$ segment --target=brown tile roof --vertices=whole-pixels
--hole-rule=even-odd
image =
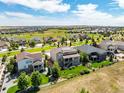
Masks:
[[[28,57],[33,58],[34,62],[36,60],[41,60],[41,53],[36,53],[32,54],[29,54]]]
[[[23,52],[17,55],[16,56],[16,60],[19,61],[25,58],[29,58],[33,60],[33,61],[40,60],[41,60],[41,53],[33,53]]]

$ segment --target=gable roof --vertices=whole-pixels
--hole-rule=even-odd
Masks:
[[[33,53],[33,54],[26,52],[22,52],[16,55],[16,60],[19,61],[24,59],[25,58],[32,59],[33,61],[40,60],[41,60],[41,53]]]
[[[7,42],[1,41],[0,42],[0,47],[7,46],[8,46]]]
[[[71,47],[63,47],[59,48],[55,48],[51,50],[51,53],[55,55],[60,52],[64,54],[64,55],[68,54],[66,55],[70,54],[77,53],[77,50]]]
[[[122,41],[113,41],[109,40],[105,40],[99,44],[100,47],[106,49],[107,49],[109,45],[111,45],[115,46],[119,49],[120,49],[124,50],[124,42]]]
[[[76,47],[76,49],[82,52],[89,54],[95,52],[100,53],[98,54],[102,54],[106,52],[108,52],[102,49],[98,48],[97,48],[93,46],[87,45],[82,45],[84,46],[80,46]]]

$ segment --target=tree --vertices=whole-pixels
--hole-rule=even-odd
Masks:
[[[2,62],[5,62],[7,60],[7,56],[5,54],[2,59]]]
[[[10,64],[14,66],[13,69],[12,74],[16,73],[17,69],[16,59],[13,57],[11,58],[10,59]]]
[[[16,63],[16,59],[13,57],[10,58],[10,63],[8,65],[8,71],[12,74],[16,73],[17,70],[15,69],[17,68]]]
[[[24,52],[26,50],[23,48],[21,48],[20,52]]]
[[[45,60],[48,60],[48,55],[45,55]]]
[[[57,79],[58,81],[59,76],[59,72],[57,68],[55,67],[54,66],[51,70],[51,73],[50,82],[53,83],[51,82],[56,83]]]
[[[12,48],[10,47],[8,47],[8,51],[12,51]]]
[[[60,47],[60,42],[58,42],[57,45],[57,47]]]
[[[114,56],[112,55],[110,55],[109,60],[111,62],[113,62]]]
[[[47,76],[51,75],[51,68],[49,66],[48,69]]]
[[[57,79],[59,78],[59,72],[57,68],[55,67],[53,68],[52,69],[52,77],[53,77]]]
[[[29,43],[30,47],[35,47],[36,44],[35,41],[32,41]]]
[[[45,54],[45,50],[44,49],[41,51],[42,55],[44,55]]]
[[[10,58],[10,63],[13,64],[17,63],[16,62],[16,59],[13,57]]]
[[[38,87],[41,83],[42,81],[41,74],[37,71],[35,72],[33,72],[31,76],[31,82],[34,87]]]
[[[23,72],[23,74],[22,72],[18,78],[18,84],[17,82],[18,87],[20,90],[24,90],[28,88],[30,84],[30,80],[28,74],[27,76],[25,72]]]
[[[17,50],[19,48],[19,44],[15,42],[11,42],[10,44],[10,48],[14,49],[12,50]]]
[[[84,66],[88,61],[89,61],[86,53],[80,53],[80,60]]]
[[[72,42],[70,40],[70,46],[72,46]]]
[[[63,45],[66,40],[63,36],[61,39],[61,44]]]
[[[12,74],[13,73],[14,65],[9,63],[8,65],[7,63],[7,71],[11,73]]]

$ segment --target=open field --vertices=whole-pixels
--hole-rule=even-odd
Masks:
[[[37,52],[41,52],[43,50],[47,51],[53,48],[56,48],[52,46],[46,46],[42,48],[39,48],[35,47],[37,48],[25,49],[26,52],[34,53]],[[0,53],[0,58],[4,56],[4,55],[13,56],[21,52],[19,51],[21,50],[17,50],[9,52]]]
[[[118,63],[117,63],[111,66],[102,68],[102,69],[95,71],[97,72],[92,72],[92,73],[87,75],[81,76],[71,79],[70,80],[59,83],[58,84],[43,88],[37,93],[80,93],[81,89],[84,88],[90,92],[91,93],[124,93],[124,63],[122,62]]]
[[[65,37],[66,36],[66,32],[65,34],[66,30],[52,29],[50,29],[46,31],[39,33],[41,32],[37,33],[39,32],[28,33],[14,34],[3,34],[5,35],[1,34],[0,37],[10,37],[21,38],[25,38],[27,40],[31,39],[33,37],[37,37],[41,38],[45,37],[49,37],[58,38],[56,37],[61,36]]]

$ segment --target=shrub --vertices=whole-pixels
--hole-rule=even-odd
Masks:
[[[90,93],[84,89],[83,87],[81,91],[79,92],[81,93]]]
[[[82,70],[84,71],[80,71],[80,75],[82,75],[90,73],[90,71],[88,70]]]

